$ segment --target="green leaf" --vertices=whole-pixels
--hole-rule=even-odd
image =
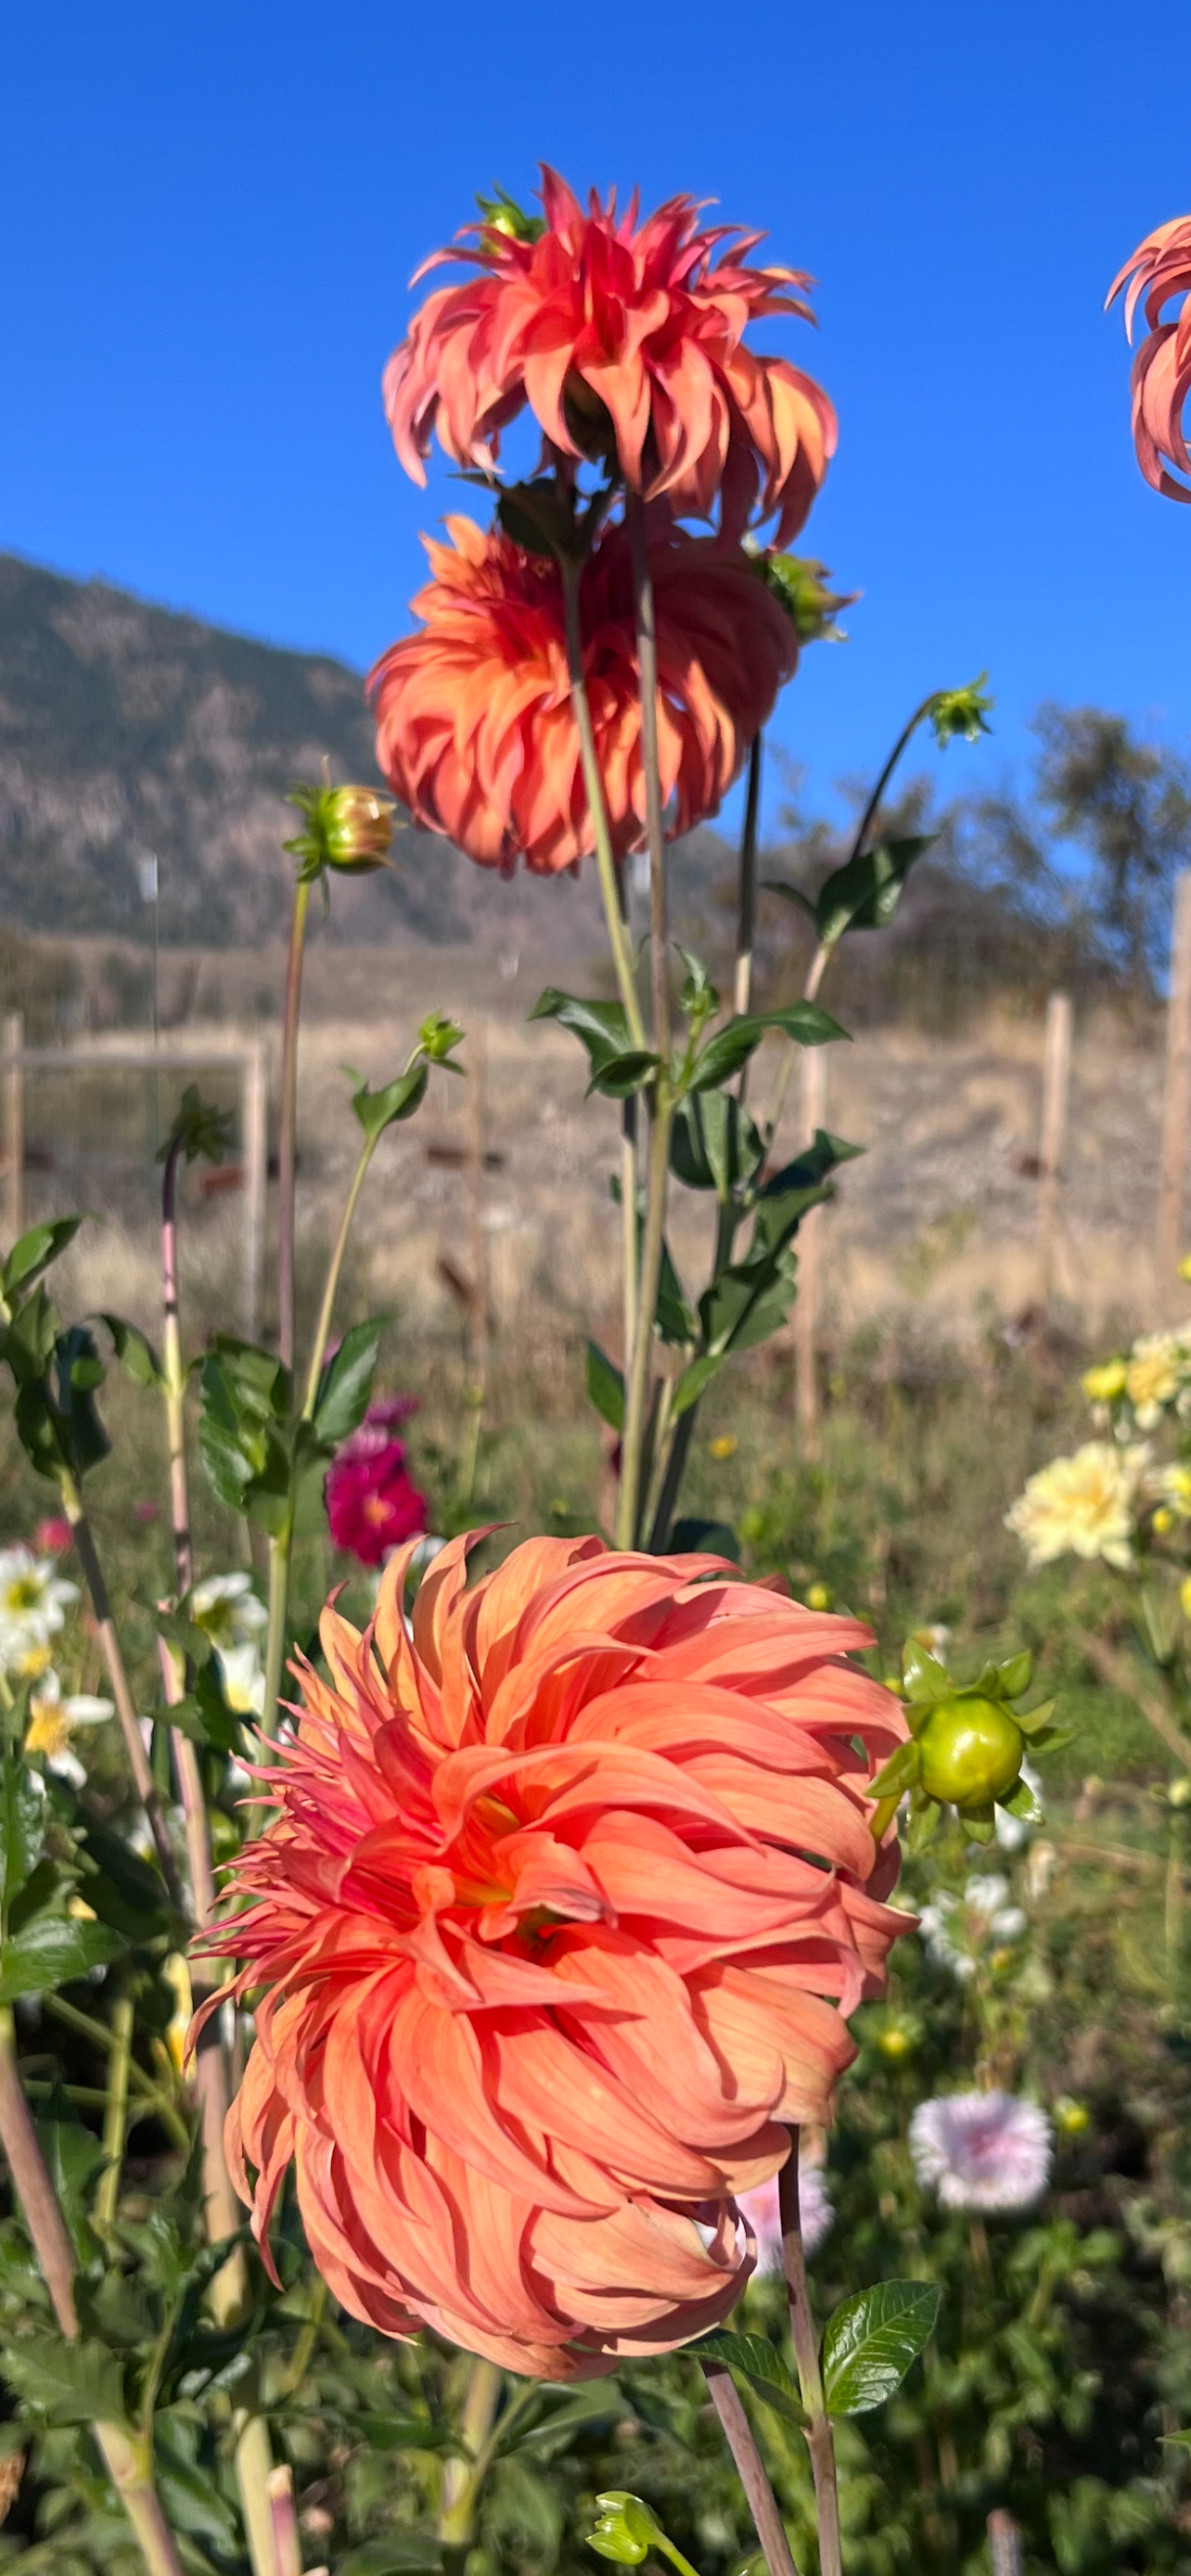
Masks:
[[[41,1297],[40,1289],[6,1337],[5,1351],[17,1379],[14,1419],[21,1443],[36,1472],[55,1481],[64,1467],[78,1479],[107,1455],[111,1444],[92,1399],[106,1372],[89,1328],[79,1324],[55,1335],[40,1373],[24,1368],[20,1356],[24,1329]],[[43,1315],[38,1315],[34,1328],[41,1338]]]
[[[586,1348],[586,1383],[588,1397],[600,1417],[617,1433],[624,1431],[625,1389],[623,1373],[606,1355],[594,1340],[589,1339]]]
[[[1029,1688],[1033,1670],[1033,1656],[1027,1648],[1002,1662],[997,1666],[998,1696],[1011,1700],[1016,1699]]]
[[[801,1001],[777,1010],[735,1017],[712,1035],[697,1059],[686,1088],[693,1094],[717,1087],[740,1069],[769,1030],[781,1031],[794,1042],[805,1045],[821,1044],[846,1037],[847,1033],[816,1004]]]
[[[449,2426],[426,2418],[366,2413],[353,2417],[353,2427],[370,2449],[387,2452],[411,2451],[464,2453],[465,2445],[459,2433]]]
[[[174,1918],[162,1880],[155,1869],[133,1852],[113,1829],[85,1809],[77,1813],[75,1830],[83,1837],[75,1855],[82,1865],[81,1892],[99,1919],[130,1941],[150,1941],[173,1929]]]
[[[894,2393],[933,2332],[938,2313],[941,2292],[934,2282],[884,2281],[845,2300],[829,2318],[824,2337],[822,2361],[826,2411],[833,2416],[855,2416],[879,2406]]]
[[[320,1438],[336,1447],[349,1436],[363,1420],[372,1391],[380,1340],[386,1325],[384,1318],[368,1320],[351,1328],[322,1372],[313,1417],[314,1427]]]
[[[22,1761],[11,1757],[5,1761],[0,1786],[0,1919],[5,1918],[14,1898],[24,1888],[44,1846],[48,1822],[47,1802],[42,1786]]]
[[[588,1097],[594,1091],[613,1098],[626,1098],[645,1089],[657,1073],[661,1060],[657,1054],[645,1049],[627,1049],[608,1058],[593,1068],[588,1088]]]
[[[870,1784],[868,1795],[880,1799],[900,1795],[904,1790],[913,1786],[917,1780],[919,1765],[919,1747],[913,1739],[899,1745]]]
[[[778,895],[800,910],[817,930],[817,911],[815,903],[800,889],[783,880],[761,880],[762,890]]]
[[[688,1516],[674,1522],[667,1545],[667,1553],[709,1554],[725,1558],[736,1564],[740,1563],[740,1543],[732,1526],[722,1521]]]
[[[385,2537],[366,2541],[336,2561],[336,2576],[433,2576],[442,2564],[441,2545],[430,2536],[413,2533],[395,2533]]]
[[[13,2391],[54,2425],[86,2425],[98,2421],[123,2422],[125,2412],[122,2362],[102,2345],[82,2340],[70,2343],[58,2337],[37,2335],[6,2342],[0,2349],[0,2370]]]
[[[189,1165],[201,1157],[216,1165],[221,1164],[232,1141],[235,1122],[232,1113],[203,1100],[197,1084],[190,1084],[185,1089],[178,1112],[156,1158],[159,1165],[182,1154]]]
[[[57,2088],[48,2107],[52,2115],[37,2118],[36,2134],[53,2190],[63,2214],[80,2264],[89,2264],[100,2253],[99,2243],[90,2224],[90,2209],[95,2179],[109,2161],[101,2140],[72,2116],[64,2095]],[[86,2319],[82,2320],[84,2333],[89,2330]],[[100,2341],[110,2339],[101,2332]]]
[[[681,1374],[675,1384],[671,1401],[671,1418],[676,1420],[700,1399],[707,1386],[723,1366],[727,1355],[726,1350],[698,1354]]]
[[[163,1373],[159,1359],[150,1342],[140,1329],[118,1316],[101,1311],[97,1319],[104,1324],[112,1340],[115,1356],[133,1382],[143,1387],[163,1384]]]
[[[578,544],[574,511],[569,498],[552,475],[500,488],[496,505],[501,531],[516,545],[532,555],[556,558],[578,555]]]
[[[34,1227],[18,1239],[6,1259],[0,1281],[4,1302],[10,1306],[16,1296],[26,1297],[36,1281],[66,1250],[87,1218],[85,1213],[54,1220]]]
[[[291,1384],[289,1373],[274,1356],[231,1336],[216,1337],[202,1369],[199,1442],[204,1464],[217,1494],[233,1510],[242,1511],[274,1536],[285,1526],[290,1513],[296,1425],[290,1412]]]
[[[725,1201],[738,1189],[754,1180],[764,1161],[764,1140],[755,1121],[732,1094],[714,1089],[682,1101],[676,1110],[671,1143],[671,1169],[687,1188],[712,1189]]]
[[[934,834],[882,842],[853,858],[830,875],[819,891],[815,909],[820,941],[830,948],[849,929],[884,928],[893,917],[911,866],[933,842]]]
[[[624,1007],[618,1002],[590,1001],[564,993],[549,986],[541,994],[529,1015],[530,1021],[551,1017],[579,1039],[587,1054],[593,1073],[629,1050],[629,1034]]]
[[[661,1339],[671,1346],[686,1347],[698,1339],[699,1328],[698,1319],[686,1303],[668,1245],[663,1242],[657,1301],[655,1312],[655,1325]]]
[[[1016,1722],[1023,1734],[1041,1747],[1043,1736],[1049,1732],[1049,1721],[1056,1705],[1055,1699],[1051,1698],[1024,1712],[1015,1712]]]
[[[720,2331],[703,2338],[695,2348],[698,2358],[711,2358],[723,2363],[754,2386],[772,2407],[789,2421],[801,2425],[807,2420],[797,2384],[780,2355],[763,2336]]]
[[[428,1065],[423,1061],[413,1066],[383,1089],[373,1092],[364,1082],[352,1096],[352,1108],[363,1133],[370,1142],[375,1142],[388,1126],[412,1116],[425,1097],[429,1078]]]
[[[47,1912],[34,1917],[5,1941],[0,1966],[0,2004],[7,2004],[22,1995],[54,1990],[87,1975],[93,1967],[107,1963],[127,1947],[123,1938],[112,1926]]]

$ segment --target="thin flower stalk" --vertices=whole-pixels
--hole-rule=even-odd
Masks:
[[[777,2502],[748,2418],[728,2367],[705,2359],[701,2366],[742,2486],[770,2576],[798,2576]]]
[[[743,1015],[749,1010],[752,990],[755,925],[757,847],[762,766],[762,734],[757,733],[749,757],[744,824],[742,834],[738,874],[737,928],[733,1001],[735,1014]],[[738,1081],[738,1096],[743,1102],[747,1084],[748,1065],[747,1058]]]
[[[479,2482],[476,2471],[492,2433],[503,2374],[494,2362],[478,2356],[471,2361],[459,2428],[465,2456],[449,2458],[444,2465],[438,2535],[445,2549],[463,2551],[472,2540]]]
[[[130,1995],[120,1994],[113,2005],[111,2040],[108,2062],[108,2090],[102,2141],[107,2164],[99,2182],[95,2207],[95,2222],[102,2232],[114,2225],[117,2213],[128,2125],[130,2083],[129,2079],[134,2023],[134,2005]]]
[[[103,1655],[136,1789],[146,1816],[167,1890],[178,1912],[186,1914],[185,1899],[164,1814],[143,1741],[93,1532],[75,1479],[65,1471],[60,1476],[63,1509],[71,1524],[76,1549],[83,1569]]]
[[[302,2552],[296,2512],[292,2469],[286,2464],[271,2470],[268,2488],[276,2576],[303,2576]]]
[[[60,2207],[43,2160],[18,2073],[11,2013],[0,2011],[0,2139],[13,2188],[32,2241],[60,2331],[67,2342],[78,2341],[79,2324],[74,2294],[74,2256]],[[116,2422],[98,2421],[92,2427],[103,2463],[128,2516],[150,2576],[183,2576],[182,2564],[153,2482],[150,2441]]]
[[[792,2340],[803,2402],[809,2419],[806,2435],[815,2489],[818,2520],[820,2576],[842,2576],[837,2477],[832,2424],[825,2407],[817,2337],[810,2308],[798,2188],[799,2131],[792,2127],[790,2153],[778,2176],[784,2270],[788,2289]]]
[[[584,673],[580,619],[580,565],[569,558],[561,561],[567,663],[572,707],[579,739],[582,774],[588,803],[607,932],[621,1000],[632,1047],[643,1049],[648,1042],[636,988],[631,945],[624,917],[619,872],[615,861]]]
[[[182,2155],[189,2151],[191,2139],[175,2098],[142,2069],[133,2058],[129,2062],[128,2077],[130,2091],[144,2104],[144,2115],[158,2119]],[[40,1997],[41,2009],[86,2039],[103,2054],[109,2054],[111,2047],[111,2031],[52,1990]],[[97,2098],[106,2104],[106,2093]]]
[[[295,884],[287,973],[282,1054],[279,1130],[278,1265],[278,1345],[280,1358],[288,1368],[293,1365],[295,1302],[295,1184],[298,1042],[305,943],[311,880],[302,873]]]

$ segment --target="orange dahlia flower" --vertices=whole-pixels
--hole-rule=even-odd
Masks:
[[[519,855],[533,872],[554,873],[575,864],[594,847],[568,679],[561,579],[556,565],[459,516],[446,522],[451,545],[425,540],[433,577],[411,604],[425,628],[391,647],[369,675],[380,768],[415,820],[448,836],[477,861],[511,871]],[[690,538],[661,511],[651,515],[650,553],[658,643],[660,768],[670,836],[684,833],[716,810],[799,657],[796,631],[744,552],[720,540]],[[646,814],[635,618],[628,540],[621,524],[607,528],[582,571],[580,599],[583,662],[614,848],[618,857],[644,843]]]
[[[1173,499],[1191,502],[1191,481],[1177,481],[1168,466],[1191,478],[1191,457],[1182,419],[1191,389],[1191,216],[1160,225],[1140,244],[1114,280],[1107,299],[1109,305],[1126,284],[1125,321],[1130,340],[1136,308],[1141,299],[1149,332],[1135,354],[1132,372],[1133,435],[1140,469],[1152,487]],[[1161,318],[1164,305],[1179,294],[1184,298],[1178,315],[1164,322]]]
[[[384,373],[385,405],[400,460],[420,484],[433,431],[456,463],[488,468],[497,457],[501,430],[528,404],[553,447],[567,457],[614,456],[628,486],[648,497],[665,494],[678,514],[709,515],[719,494],[725,533],[740,536],[753,509],[780,513],[777,544],[787,546],[807,515],[836,444],[836,414],[820,386],[786,360],[758,356],[742,344],[749,322],[775,313],[810,317],[803,273],[748,262],[761,237],[728,226],[701,230],[694,201],[676,196],[641,224],[636,195],[624,217],[592,191],[587,214],[558,175],[544,167],[541,197],[545,220],[534,239],[490,221],[474,227],[476,247],[438,251],[417,275],[445,262],[470,264],[476,275],[431,294]]]
[[[673,2348],[722,2319],[750,2274],[754,2248],[731,2197],[770,2178],[788,2153],[787,2122],[824,2119],[834,2079],[854,2054],[845,2017],[880,1981],[889,1944],[912,1920],[883,1903],[897,1871],[896,1842],[873,1845],[867,1779],[906,1732],[898,1702],[844,1657],[869,1635],[856,1621],[814,1614],[711,1557],[618,1555],[594,1539],[534,1539],[469,1590],[464,1538],[443,1549],[420,1586],[410,1632],[401,1611],[410,1548],[390,1561],[367,1636],[328,1608],[321,1633],[331,1681],[303,1669],[304,1705],[271,1779],[276,1820],[241,1854],[221,1948],[245,1960],[237,1990],[261,1989],[253,2052],[228,2124],[229,2159],[261,2240],[290,2162],[312,2257],[348,2312],[398,2337],[424,2326],[529,2376],[595,2375],[628,2355]]]

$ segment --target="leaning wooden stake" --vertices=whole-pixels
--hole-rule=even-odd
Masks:
[[[996,2510],[988,2517],[987,2528],[992,2576],[1022,2576],[1023,2560],[1021,2535],[1016,2523],[1010,2514],[1002,2510]]]
[[[15,1243],[24,1231],[24,1068],[23,1064],[24,1018],[20,1011],[5,1015],[3,1035],[4,1061],[4,1144],[6,1191],[6,1228],[9,1244]]]
[[[1048,1307],[1054,1294],[1058,1181],[1067,1119],[1072,1049],[1072,1017],[1070,997],[1058,990],[1049,996],[1045,1024],[1042,1115],[1039,1155],[1040,1191],[1039,1216],[1039,1290],[1042,1307]]]
[[[817,1354],[819,1310],[819,1271],[823,1209],[818,1206],[803,1219],[797,1238],[797,1294],[794,1315],[796,1416],[802,1454],[812,1458],[817,1452],[819,1421]],[[826,1117],[826,1049],[810,1046],[803,1051],[801,1069],[801,1111],[804,1142],[809,1145]]]
[[[1174,1295],[1178,1262],[1185,1247],[1182,1239],[1191,1085],[1191,870],[1183,870],[1178,877],[1174,900],[1166,1051],[1161,1171],[1156,1250],[1159,1301],[1164,1312],[1170,1309]]]

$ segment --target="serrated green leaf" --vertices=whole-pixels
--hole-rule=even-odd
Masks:
[[[799,2426],[806,2422],[806,2416],[797,2384],[780,2355],[763,2336],[720,2331],[703,2338],[695,2348],[698,2357],[717,2360],[748,2381],[778,2413]]]
[[[11,1756],[5,1761],[0,1782],[0,1921],[4,1920],[13,1900],[25,1886],[43,1849],[48,1822],[47,1805],[42,1785],[19,1758]]]
[[[0,2371],[14,2393],[55,2425],[88,2425],[97,2421],[124,2422],[123,2366],[118,2357],[100,2344],[38,2335],[7,2341],[0,2348]]]
[[[625,1389],[623,1373],[606,1355],[594,1340],[589,1339],[586,1348],[586,1384],[588,1397],[600,1417],[617,1433],[623,1432],[625,1405]]]
[[[87,1975],[95,1967],[109,1962],[127,1946],[121,1935],[110,1924],[75,1919],[47,1912],[36,1916],[6,1939],[0,1961],[0,2004],[7,2004],[22,1995],[54,1990]]]
[[[874,2409],[894,2393],[935,2329],[941,2295],[936,2283],[886,2280],[845,2300],[827,2322],[822,2357],[825,2406],[831,2416],[853,2416]]]

